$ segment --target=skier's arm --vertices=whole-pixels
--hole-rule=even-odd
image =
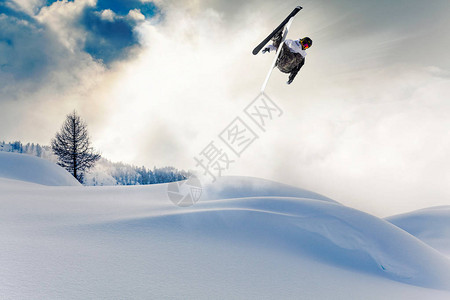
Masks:
[[[304,64],[304,60],[305,62],[304,58],[300,63],[290,74],[289,79],[287,83],[288,84],[292,83],[297,74]]]

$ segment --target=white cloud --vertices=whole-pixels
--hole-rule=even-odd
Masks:
[[[79,47],[84,44],[84,41],[86,37],[86,33],[78,26],[78,21],[83,11],[86,7],[91,7],[95,5],[97,1],[85,0],[86,1],[80,0],[72,2],[58,1],[53,3],[51,6],[43,7],[35,18],[48,26],[59,39],[60,42],[72,52],[80,51]]]
[[[32,15],[36,14],[40,6],[41,7],[45,2],[45,0],[12,0],[12,4],[13,3],[22,10],[27,13],[27,14]]]
[[[110,22],[114,21],[114,19],[116,15],[113,11],[109,9],[104,9],[106,10],[101,11],[100,15],[103,20],[112,21]]]
[[[128,16],[130,18],[137,21],[143,21],[145,20],[145,16],[141,13],[139,9],[134,9],[129,11]]]

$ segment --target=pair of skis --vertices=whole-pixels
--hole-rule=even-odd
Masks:
[[[277,28],[262,41],[259,45],[255,47],[253,51],[252,50],[253,55],[257,55],[260,51],[272,38],[274,36],[281,30],[285,27],[284,31],[280,45],[277,50],[274,60],[268,73],[261,89],[261,93],[263,94],[271,74],[274,68],[275,68],[276,62],[281,51],[283,44],[285,40],[291,24],[295,16],[302,8],[301,6],[297,6],[281,23]]]

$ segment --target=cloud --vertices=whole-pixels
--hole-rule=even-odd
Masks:
[[[77,89],[86,90],[84,83],[92,80],[84,78],[86,74],[99,73],[105,66],[111,67],[114,62],[129,58],[130,51],[140,47],[139,41],[135,32],[140,23],[144,22],[146,17],[150,18],[157,13],[157,8],[152,2],[130,1],[103,1],[88,0],[66,1],[40,1],[8,0],[0,4],[0,25],[2,29],[0,33],[0,79],[2,83],[0,90],[1,102],[16,100],[25,101],[40,101],[37,95],[56,93]]]
[[[65,52],[54,37],[46,31],[44,26],[33,20],[29,20],[19,17],[21,14],[10,14],[12,15],[0,14],[0,26],[2,29],[0,33],[0,70],[0,78],[2,82],[0,90],[2,94],[14,87],[15,84],[19,82],[23,84],[21,89],[26,90],[33,90],[42,84],[45,77],[58,65],[60,58],[64,56]],[[10,92],[9,95],[14,96]]]
[[[8,15],[14,17],[28,21],[33,21],[33,18],[26,12],[30,10],[30,9],[25,8],[17,2],[10,0],[5,0],[7,1],[0,2],[0,14]]]
[[[139,47],[139,41],[134,31],[137,26],[147,18],[151,18],[155,16],[158,11],[156,6],[152,2],[145,3],[138,1],[108,1],[104,0],[94,1],[80,1],[68,2],[55,2],[48,6],[42,8],[37,18],[46,23],[52,28],[60,34],[62,43],[66,43],[70,41],[69,47],[73,49],[75,48],[85,52],[90,55],[95,59],[109,66],[116,61],[128,58],[129,51],[134,47]],[[61,32],[61,28],[66,29]]]
[[[56,70],[70,66],[71,62],[83,60],[86,54],[108,66],[115,61],[128,58],[129,49],[135,46],[139,46],[139,41],[135,33],[135,28],[146,18],[150,18],[157,13],[157,8],[152,2],[130,1],[95,1],[91,0],[65,1],[17,1],[0,2],[0,23],[2,30],[0,34],[0,45],[2,52],[0,59],[0,77],[4,83],[3,90],[9,86],[19,83],[23,84],[22,90],[33,87],[40,86],[50,73]]]
[[[147,19],[153,18],[157,14],[159,13],[159,9],[152,1],[132,0],[123,1],[121,0],[98,0],[96,6],[98,10],[103,10],[107,9],[111,10],[118,15],[124,16],[128,14],[131,10],[138,10]]]
[[[115,62],[128,59],[130,51],[139,51],[139,42],[135,35],[135,29],[145,20],[140,8],[150,17],[150,7],[155,7],[150,3],[127,2],[126,7],[134,8],[126,13],[117,5],[112,6],[117,12],[103,8],[109,1],[82,0],[72,1],[16,1],[0,2],[0,79],[2,83],[0,87],[0,118],[1,134],[3,138],[38,140],[45,144],[49,138],[45,128],[53,128],[60,119],[59,115],[64,115],[75,108],[89,112],[89,116],[95,115],[102,104],[91,99],[89,95],[103,80],[107,80]],[[110,20],[101,17],[104,11],[111,11]],[[96,120],[103,120],[100,115]]]
[[[108,65],[108,64],[119,59],[123,59],[127,57],[128,49],[134,45],[138,45],[138,38],[133,34],[133,29],[136,24],[136,19],[114,16],[111,14],[106,14],[110,17],[105,19],[105,14],[102,14],[92,8],[87,8],[84,11],[80,22],[84,32],[86,33],[85,37],[83,50],[91,55],[93,58],[98,59]],[[110,9],[105,12],[111,11]]]
[[[450,136],[447,129],[449,125],[450,107],[447,100],[450,96],[450,82],[448,78],[437,77],[426,68],[401,70],[397,67],[390,67],[377,74],[359,73],[365,79],[342,87],[330,86],[327,95],[318,96],[317,92],[307,94],[300,107],[283,103],[286,112],[273,134],[279,137],[271,137],[265,146],[272,147],[268,162],[272,166],[267,168],[273,172],[266,177],[281,179],[292,184],[301,184],[305,187],[320,192],[346,204],[383,216],[428,206],[448,204],[449,194],[446,187],[450,173],[450,162],[446,155],[450,150]],[[264,148],[257,151],[266,153]]]

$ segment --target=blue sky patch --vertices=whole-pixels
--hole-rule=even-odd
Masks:
[[[85,44],[82,49],[88,53],[94,58],[103,62],[107,65],[116,60],[126,58],[129,48],[138,44],[138,38],[134,35],[133,30],[137,25],[136,21],[126,17],[131,10],[138,9],[148,20],[161,12],[153,2],[143,2],[139,0],[98,0],[96,6],[92,7],[86,7],[79,19],[79,23],[86,32],[87,36]],[[101,17],[101,12],[105,10],[110,10],[114,12],[115,16],[113,20],[107,20]],[[46,0],[47,7],[55,2],[56,0]]]
[[[154,17],[159,11],[158,7],[154,3],[150,2],[142,3],[141,1],[137,0],[98,0],[97,5],[97,9],[102,10],[109,9],[117,14],[122,16],[127,15],[129,11],[135,9],[139,9],[144,16],[148,19]]]
[[[124,16],[127,15],[130,10],[139,9],[144,16],[148,19],[153,17],[159,13],[159,8],[152,2],[146,2],[144,3],[139,0],[98,0],[97,2],[96,9],[101,11],[106,9],[110,9],[118,15]],[[46,0],[46,6],[49,6],[58,0]],[[75,0],[68,0],[68,2],[72,2]]]
[[[122,17],[117,17],[112,20],[108,20],[102,19],[100,12],[91,8],[86,8],[81,18],[80,22],[87,34],[84,50],[96,59],[103,61],[107,65],[115,60],[125,58],[131,46],[138,44],[137,37],[133,34],[133,29],[136,25],[136,21]]]

